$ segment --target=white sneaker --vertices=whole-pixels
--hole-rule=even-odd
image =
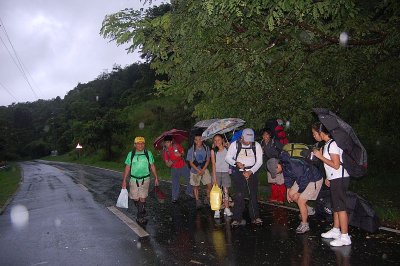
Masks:
[[[340,230],[337,228],[333,228],[331,229],[325,233],[323,233],[322,232],[321,237],[326,238],[332,238],[336,239],[340,238],[341,234]]]
[[[224,211],[224,215],[228,216],[229,217],[233,215],[233,214],[229,208],[225,208]]]
[[[351,240],[349,235],[347,233],[346,235],[342,234],[340,234],[342,235],[338,238],[330,242],[330,245],[336,247],[346,246],[351,245]]]
[[[220,211],[215,211],[214,217],[215,219],[219,219],[220,217]]]

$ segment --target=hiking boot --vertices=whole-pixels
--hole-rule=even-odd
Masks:
[[[203,206],[201,201],[200,200],[196,200],[196,208],[199,209],[203,207],[201,206]]]
[[[323,233],[322,232],[321,237],[326,238],[332,238],[336,239],[340,238],[341,234],[340,230],[337,228],[333,228],[331,229],[325,233]]]
[[[241,221],[237,221],[237,220],[232,221],[231,226],[235,228],[239,226],[243,226],[246,225],[246,222],[243,218]]]
[[[220,217],[220,211],[215,211],[214,217],[215,219],[219,219]]]
[[[229,217],[233,215],[233,214],[229,208],[225,208],[224,211],[224,215],[228,216]]]
[[[252,223],[252,224],[257,225],[262,225],[263,222],[261,218],[257,218],[253,220]]]
[[[303,234],[308,231],[310,230],[309,225],[308,223],[299,223],[301,224],[297,227],[296,232],[298,234]]]
[[[341,234],[340,237],[330,242],[330,245],[336,247],[346,246],[351,245],[351,240],[349,235],[347,234]]]

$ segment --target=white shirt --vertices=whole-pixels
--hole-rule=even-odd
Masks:
[[[323,152],[323,156],[328,159],[331,160],[331,158],[330,154],[335,154],[339,155],[340,161],[341,162],[340,166],[337,170],[326,164],[324,164],[324,166],[327,178],[329,180],[345,177],[349,177],[349,175],[346,169],[342,172],[343,168],[342,163],[343,159],[342,158],[343,150],[337,146],[337,142],[333,140],[329,140],[324,146]],[[329,147],[329,153],[328,150],[328,145]]]
[[[235,166],[235,162],[239,162],[243,164],[248,167],[252,166],[251,167],[250,169],[245,170],[250,171],[255,174],[262,165],[263,161],[263,154],[261,146],[258,142],[255,142],[256,153],[255,157],[253,151],[251,148],[251,143],[250,145],[246,145],[242,144],[242,148],[236,159],[235,161],[235,159],[237,151],[236,145],[236,141],[235,141],[229,146],[228,151],[225,160],[229,165]],[[241,168],[240,171],[244,171]]]

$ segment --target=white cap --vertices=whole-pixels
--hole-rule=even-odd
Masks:
[[[252,129],[248,128],[247,128],[243,130],[242,133],[243,140],[247,142],[254,142],[254,131]]]

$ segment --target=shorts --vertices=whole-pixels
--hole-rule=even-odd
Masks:
[[[315,182],[310,182],[305,189],[300,195],[300,197],[306,200],[316,200],[316,198],[317,198],[323,183],[323,179],[321,177],[321,179]],[[297,182],[294,182],[293,186],[289,189],[296,191],[300,190],[299,189]]]
[[[200,186],[200,180],[203,185],[211,184],[211,176],[208,170],[209,169],[206,169],[204,174],[205,175],[201,176],[196,173],[194,173],[190,172],[190,184],[193,186]]]
[[[350,177],[342,177],[344,178],[339,178],[330,180],[330,185],[331,199],[332,207],[334,212],[345,211],[347,210],[346,207],[347,192],[349,185],[350,181]]]
[[[218,184],[221,188],[221,186],[227,188],[231,187],[231,178],[228,172],[216,172],[217,185]]]
[[[150,182],[150,178],[144,180],[137,180],[139,185],[139,187],[138,187],[135,179],[131,179],[129,184],[130,184],[129,194],[129,198],[134,200],[138,200],[140,198],[147,198],[148,194],[149,186]],[[143,185],[142,183],[143,181]]]

